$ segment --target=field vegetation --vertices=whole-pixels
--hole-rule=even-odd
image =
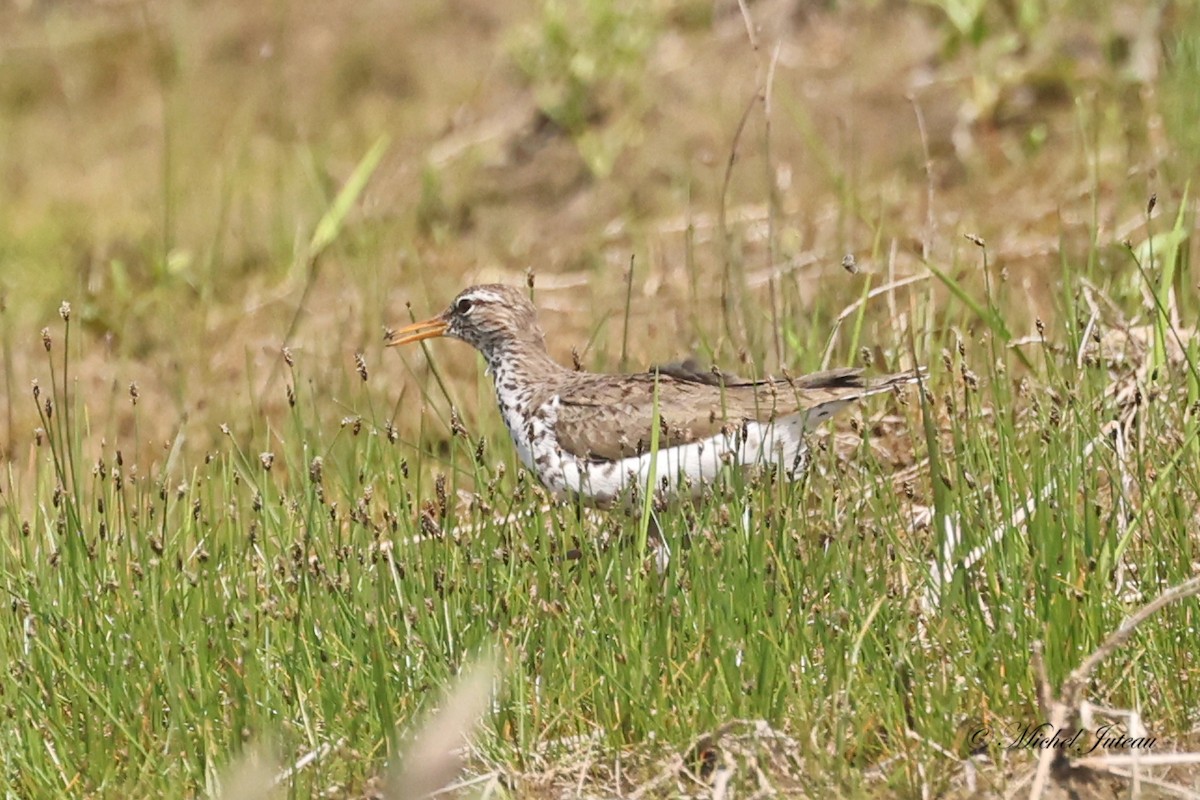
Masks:
[[[457,797],[1200,797],[1200,604],[1200,387],[1195,236],[1200,146],[1200,10],[1190,0],[816,3],[803,0],[410,0],[406,2],[243,3],[232,0],[20,0],[0,6],[0,774],[6,797],[410,797],[435,788]],[[642,520],[556,506],[517,462],[477,354],[459,342],[388,351],[383,331],[440,311],[462,287],[487,280],[530,287],[557,359],[599,371],[637,370],[689,356],[746,375],[858,365],[879,373],[928,365],[924,387],[868,401],[813,437],[813,466],[796,485],[753,473],[697,504],[660,515],[671,558],[662,570],[636,534]],[[1042,722],[1086,728],[1081,752],[1008,745]],[[1105,723],[1153,747],[1090,746]]]

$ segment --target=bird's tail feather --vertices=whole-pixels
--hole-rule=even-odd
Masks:
[[[863,397],[888,391],[897,387],[924,382],[928,376],[928,371],[926,367],[922,366],[914,369],[876,378],[871,378],[864,381],[864,391],[859,395]]]
[[[835,381],[846,381],[843,387],[849,390],[843,396],[821,402],[794,415],[788,421],[789,425],[802,424],[805,430],[812,430],[837,413],[865,397],[891,391],[896,388],[924,381],[927,376],[927,370],[924,366],[911,370],[880,377],[864,379],[859,371],[840,370],[829,373],[831,379]],[[826,383],[820,388],[831,387],[831,383]]]

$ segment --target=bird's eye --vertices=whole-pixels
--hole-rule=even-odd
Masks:
[[[457,314],[466,314],[473,308],[473,301],[468,298],[462,298],[456,303],[455,310]]]

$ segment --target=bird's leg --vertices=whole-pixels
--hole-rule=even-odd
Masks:
[[[584,521],[584,509],[582,501],[582,497],[577,495],[574,499],[573,504],[577,526],[576,530],[581,529]],[[572,547],[566,550],[565,557],[570,560],[576,560],[582,558],[582,553],[579,547]]]
[[[803,479],[807,474],[809,466],[812,460],[812,456],[806,443],[802,442],[795,455],[790,466],[786,468],[786,474],[789,481],[797,481]]]
[[[659,521],[658,511],[652,508],[650,512],[649,524],[647,534],[647,548],[652,555],[653,562],[660,575],[665,572],[670,562],[671,552]]]
[[[747,504],[743,512],[741,519],[741,525],[744,534],[748,536],[752,533],[753,527],[753,516],[751,504]]]

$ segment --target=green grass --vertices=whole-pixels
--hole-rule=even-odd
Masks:
[[[591,313],[553,311],[575,291],[537,289],[549,325],[578,345],[589,368],[668,360],[690,346],[740,372],[776,364],[769,324],[781,323],[782,364],[795,372],[866,361],[879,373],[914,359],[931,367],[927,392],[873,398],[813,441],[813,465],[799,484],[733,475],[727,492],[657,515],[673,556],[662,572],[645,550],[649,514],[594,520],[550,503],[517,463],[476,358],[455,342],[427,346],[432,377],[417,352],[380,351],[378,325],[408,321],[389,285],[400,281],[418,316],[448,299],[488,237],[487,202],[469,208],[482,230],[444,228],[479,165],[404,173],[390,160],[415,147],[348,118],[336,154],[311,141],[223,177],[210,207],[165,178],[153,211],[181,230],[153,230],[89,264],[90,283],[68,268],[84,223],[70,217],[0,225],[0,251],[19,290],[41,269],[74,307],[58,316],[42,294],[1,312],[8,438],[0,481],[0,768],[6,797],[190,797],[216,793],[224,770],[260,742],[285,765],[338,742],[284,784],[286,796],[364,796],[370,780],[423,736],[418,724],[471,665],[494,658],[500,687],[476,736],[467,771],[503,775],[499,797],[646,792],[655,798],[707,793],[716,768],[749,795],[763,779],[786,796],[908,797],[961,791],[970,731],[998,732],[980,776],[989,792],[1009,790],[1037,754],[1003,752],[1004,734],[1042,721],[1031,654],[1039,641],[1056,687],[1138,607],[1195,574],[1200,486],[1200,394],[1193,253],[1195,133],[1180,121],[1198,76],[1193,34],[1180,32],[1161,82],[1167,142],[1155,218],[1147,220],[1148,193],[1100,151],[1150,149],[1139,133],[1113,133],[1129,85],[1117,76],[1052,145],[1090,181],[1086,232],[1059,222],[1052,255],[1026,271],[1003,245],[972,245],[946,220],[925,262],[906,243],[925,220],[859,168],[853,143],[810,152],[821,133],[805,119],[798,134],[776,118],[770,152],[823,165],[823,210],[832,202],[838,234],[822,238],[782,211],[768,247],[741,221],[706,243],[690,220],[678,254],[651,223],[681,212],[611,162],[604,169],[644,193],[622,211],[638,261],[627,285],[598,249],[579,254],[600,301]],[[1092,676],[1090,701],[1140,711],[1161,752],[1190,748],[1200,703],[1195,628],[1200,606],[1193,598],[1160,612]],[[764,303],[765,286],[740,285],[727,315],[709,289],[802,254],[810,235],[824,248],[858,249],[865,274],[801,272],[780,282],[777,312]],[[671,177],[692,215],[715,214],[723,160],[714,173]],[[392,176],[413,177],[412,208],[382,216],[371,193]],[[1027,223],[1004,197],[977,212],[988,238]],[[1021,149],[1027,132],[1006,130],[1020,155],[1001,178],[1023,184],[1045,162]],[[730,203],[766,196],[746,174],[775,174],[770,165],[732,174]],[[876,297],[891,259],[928,279]],[[236,318],[264,306],[283,309],[231,347]],[[642,278],[668,284],[650,314],[636,312]],[[992,19],[977,15],[949,33],[986,44]],[[1022,34],[1036,37],[1046,7],[1023,3]],[[251,201],[303,184],[285,209]],[[717,127],[726,146],[745,100]],[[542,55],[565,59],[594,35]],[[1127,219],[1141,220],[1122,244],[1111,237]],[[919,169],[904,185],[924,197],[926,176]],[[644,158],[682,171],[665,148]],[[223,253],[257,254],[263,273]],[[186,58],[173,98],[188,97]],[[253,137],[228,145],[245,162]],[[176,158],[201,162],[178,136]],[[177,254],[153,254],[178,233]],[[742,157],[760,152],[748,133]]]
[[[483,736],[485,759],[521,771],[557,739],[597,736],[601,753],[645,746],[684,749],[699,734],[734,720],[760,719],[797,735],[807,791],[856,794],[875,784],[863,771],[884,762],[883,783],[905,795],[929,780],[942,791],[950,776],[944,756],[907,740],[908,730],[950,748],[965,718],[1015,723],[1037,717],[1029,655],[1033,641],[1045,641],[1051,677],[1060,681],[1132,608],[1113,581],[1119,567],[1128,582],[1123,591],[1148,599],[1191,575],[1197,552],[1190,521],[1200,488],[1193,463],[1197,423],[1188,403],[1152,402],[1136,418],[1143,435],[1123,467],[1100,431],[1123,414],[1107,392],[1113,380],[1104,367],[1074,368],[1074,353],[1042,348],[1031,393],[1014,397],[1007,375],[1021,368],[1011,348],[995,347],[989,372],[963,382],[957,355],[931,379],[929,413],[940,453],[933,517],[960,529],[956,561],[1000,529],[1005,538],[953,578],[930,614],[918,609],[941,544],[938,526],[912,531],[913,508],[865,439],[846,453],[822,452],[802,486],[761,480],[688,514],[663,516],[674,559],[661,575],[631,545],[600,546],[595,527],[562,508],[538,512],[542,497],[516,469],[496,429],[483,434],[502,454],[474,458],[479,443],[466,433],[453,438],[430,487],[410,444],[388,441],[386,422],[363,389],[346,401],[356,416],[331,435],[325,422],[340,413],[330,402],[301,393],[284,424],[199,457],[182,454],[170,477],[145,473],[118,445],[84,453],[89,404],[71,391],[69,322],[53,329],[38,402],[54,402],[23,491],[9,469],[3,578],[10,602],[0,641],[8,665],[3,732],[5,771],[16,795],[83,794],[180,795],[207,785],[247,738],[269,737],[282,752],[300,754],[345,738],[359,753],[326,758],[299,776],[295,794],[361,781],[386,755],[388,738],[467,663],[494,647],[503,666],[503,690]],[[1138,634],[1128,657],[1103,665],[1093,699],[1117,707],[1142,707],[1159,731],[1186,731],[1200,688],[1176,677],[1191,664],[1195,604],[1166,612]],[[896,433],[921,442],[921,406],[913,398]],[[1025,526],[1009,522],[1029,498],[1039,498]],[[1161,383],[1164,394],[1188,393],[1186,377]],[[524,523],[497,524],[495,514],[533,513]],[[478,491],[473,509],[455,502],[458,490]],[[919,496],[930,490],[928,469],[912,478]],[[1136,513],[1126,520],[1112,500],[1119,494]],[[746,507],[753,513],[749,535],[739,522]],[[871,402],[868,420],[893,403]]]

